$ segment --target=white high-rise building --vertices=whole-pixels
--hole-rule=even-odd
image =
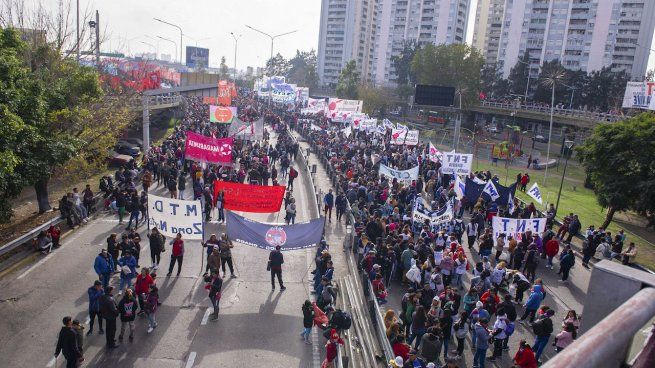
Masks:
[[[370,77],[369,72],[371,49],[375,34],[374,24],[376,20],[375,7],[377,0],[322,0],[319,38],[317,59],[319,79],[322,85],[336,84],[341,70],[349,60],[355,60],[359,71],[365,80]]]
[[[530,71],[532,76],[538,75],[540,65],[547,61],[558,59],[566,68],[588,72],[599,70],[605,67],[611,67],[613,71],[625,70],[637,81],[645,75],[650,51],[648,47],[651,43],[655,26],[655,1],[649,0],[480,0],[477,11],[473,45],[484,53],[487,65],[497,65],[505,78],[525,53],[529,54]]]
[[[405,42],[412,40],[422,44],[464,43],[466,38],[467,23],[471,0],[322,0],[318,55],[318,67],[319,77],[322,84],[336,84],[342,67],[350,60],[356,60],[363,81],[381,85],[395,85],[395,80],[392,58],[401,52]]]

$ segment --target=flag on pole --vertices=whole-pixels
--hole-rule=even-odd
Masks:
[[[394,128],[393,124],[390,120],[385,118],[384,120],[383,118],[383,125],[385,129],[392,129]]]
[[[510,215],[514,213],[515,212],[515,208],[514,199],[512,195],[510,194],[508,197],[508,210]]]
[[[428,147],[428,155],[429,159],[433,162],[437,162],[441,160],[442,154],[431,142],[429,142]]]
[[[531,197],[540,204],[544,204],[542,202],[542,196],[538,187],[537,183],[535,182],[527,192],[530,197]]]
[[[459,175],[456,175],[455,183],[454,188],[454,192],[458,200],[460,200],[464,197],[465,189],[465,182],[460,179]]]
[[[406,125],[399,124],[401,123],[396,123],[396,128],[400,130],[402,130],[406,132],[410,130],[409,129]]]
[[[482,192],[488,194],[491,198],[492,201],[496,201],[500,196],[495,186],[491,180],[488,180]]]

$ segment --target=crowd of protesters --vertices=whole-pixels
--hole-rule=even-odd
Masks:
[[[120,224],[127,223],[124,234],[112,233],[106,239],[107,244],[94,259],[93,267],[98,277],[88,289],[89,313],[90,324],[86,335],[92,334],[96,325],[98,333],[105,335],[107,349],[116,347],[117,318],[121,320],[119,343],[126,338],[133,343],[135,329],[140,324],[137,317],[143,317],[143,324],[149,334],[157,328],[156,313],[160,304],[157,274],[163,253],[170,252],[170,262],[166,277],[170,277],[176,265],[179,277],[184,257],[184,242],[179,234],[175,239],[167,239],[154,227],[148,229],[147,197],[150,190],[166,190],[171,198],[184,199],[188,184],[192,191],[192,198],[202,200],[206,221],[224,222],[223,192],[214,197],[213,182],[219,180],[260,185],[277,185],[280,178],[287,178],[289,189],[285,196],[284,210],[288,224],[295,221],[295,202],[291,182],[299,175],[293,164],[299,146],[289,135],[286,125],[278,114],[266,108],[247,94],[234,98],[233,103],[238,108],[240,120],[249,124],[263,117],[267,125],[277,132],[277,141],[272,145],[269,131],[264,128],[262,136],[248,141],[237,136],[234,141],[232,165],[202,165],[184,159],[185,132],[190,131],[212,137],[228,137],[229,125],[211,124],[207,114],[209,107],[198,98],[186,98],[184,104],[184,118],[174,129],[171,135],[145,153],[139,165],[133,159],[117,170],[113,176],[103,176],[99,186],[105,210],[116,213]],[[223,233],[218,237],[212,234],[202,245],[207,249],[207,269],[203,276],[213,309],[212,318],[217,319],[223,279],[229,270],[231,277],[236,277],[231,252],[233,245]],[[65,316],[55,356],[62,352],[71,368],[83,361],[83,325]],[[86,198],[94,198],[89,185],[81,196],[75,190],[60,203],[66,218],[74,224],[86,222],[92,205]],[[141,256],[141,238],[139,228],[146,231],[150,249],[150,267]],[[49,241],[58,244],[60,230],[56,227],[47,232]],[[322,268],[318,271],[319,280],[327,276]],[[319,296],[325,283],[319,281]],[[320,299],[320,303],[325,304],[327,299]],[[279,280],[282,287],[280,270]]]
[[[580,320],[574,311],[569,311],[559,333],[553,321],[555,311],[544,303],[546,292],[543,279],[537,277],[548,269],[557,269],[565,284],[576,261],[566,229],[567,224],[580,223],[572,213],[558,233],[553,232],[552,214],[546,230],[540,234],[528,231],[515,238],[508,234],[493,235],[490,219],[494,216],[529,218],[538,215],[534,204],[515,203],[515,209],[510,214],[508,206],[486,201],[482,198],[457,200],[453,189],[454,177],[440,174],[440,163],[428,160],[422,146],[390,145],[390,129],[383,134],[354,131],[349,135],[342,130],[344,125],[333,123],[321,116],[301,116],[297,128],[312,144],[317,145],[338,177],[335,196],[349,201],[356,233],[355,249],[363,272],[367,275],[380,305],[388,302],[388,290],[395,283],[401,283],[404,290],[399,310],[388,309],[384,315],[385,327],[396,358],[389,366],[421,367],[441,364],[441,355],[448,366],[457,366],[463,355],[466,337],[471,336],[470,348],[474,351],[473,367],[483,368],[486,361],[504,360],[518,367],[535,367],[541,363],[543,353],[549,342],[553,342],[558,353],[575,339]],[[434,226],[428,220],[419,224],[412,220],[412,210],[417,200],[428,202],[434,210],[450,203],[455,215],[452,221]],[[615,245],[614,256],[634,257],[633,245],[621,252],[624,235],[613,237],[602,229],[592,230],[585,235],[585,248],[604,242]],[[378,162],[401,171],[420,166],[419,178],[408,184],[378,176]],[[534,341],[520,341],[518,349],[513,356],[505,356],[518,321],[534,336]],[[472,173],[471,178],[499,181],[489,171]],[[519,188],[527,185],[529,179],[521,175],[516,178]],[[331,197],[323,200],[327,215],[333,202]],[[310,123],[323,129],[311,128]]]

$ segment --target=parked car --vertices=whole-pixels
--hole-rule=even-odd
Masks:
[[[547,138],[546,138],[542,135],[535,135],[532,139],[537,142],[547,143],[548,142]]]
[[[115,146],[115,151],[120,154],[129,155],[133,157],[139,155],[140,151],[140,149],[136,146],[130,143],[123,141],[119,141]]]
[[[140,148],[144,147],[143,146],[143,142],[141,139],[132,137],[127,137],[129,138],[125,138],[118,140],[120,141],[124,141],[137,146]]]
[[[486,128],[487,132],[494,134],[498,133],[501,131],[495,126],[489,126]]]
[[[126,165],[129,161],[133,159],[132,155],[128,155],[117,153],[116,151],[110,150],[108,152],[108,165],[114,167],[118,167]]]

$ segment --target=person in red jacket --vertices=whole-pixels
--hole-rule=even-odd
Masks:
[[[171,242],[172,246],[171,259],[167,276],[171,276],[175,264],[177,261],[178,267],[177,276],[181,275],[180,274],[183,260],[184,248],[184,241],[182,240],[181,233],[178,233],[175,239]]]
[[[149,269],[143,266],[140,273],[137,277],[134,287],[135,295],[136,293],[140,311],[139,311],[138,315],[145,315],[144,304],[144,295],[150,291],[150,286],[154,284],[154,280],[150,274]]]
[[[338,333],[336,329],[331,329],[330,334],[330,340],[325,344],[326,350],[326,357],[321,366],[322,367],[334,367],[334,363],[333,363],[337,356],[337,345],[339,344],[343,345],[344,341],[340,338]]]
[[[527,344],[525,340],[521,340],[520,343],[519,348],[513,359],[516,368],[537,368],[537,361],[534,353],[529,344]]]
[[[403,362],[409,359],[409,353],[411,349],[411,347],[405,342],[405,338],[401,336],[400,336],[398,337],[397,337],[395,342],[392,344],[392,348],[394,356],[399,356],[403,358]]]
[[[558,239],[554,237],[546,243],[545,248],[545,252],[548,260],[547,263],[546,268],[548,268],[552,269],[553,267],[553,258],[559,253],[560,247]]]

